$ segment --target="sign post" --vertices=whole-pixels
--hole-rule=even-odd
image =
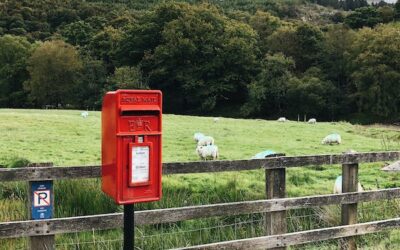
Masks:
[[[133,250],[134,248],[134,204],[126,204],[128,205],[124,205],[124,234],[123,249],[126,250]]]
[[[54,212],[54,203],[53,180],[45,180],[41,181],[28,181],[28,207],[29,213],[28,218],[32,220],[38,220],[49,219],[53,218]],[[51,250],[55,249],[55,242],[54,235],[44,235],[40,236],[33,236],[29,237],[28,245],[28,249],[33,250],[39,250],[46,249]],[[40,164],[32,164],[28,167],[50,167],[54,165],[51,163],[42,163]]]

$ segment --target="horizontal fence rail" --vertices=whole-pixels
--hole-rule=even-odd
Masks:
[[[391,219],[357,224],[341,226],[297,232],[278,235],[264,236],[260,237],[214,243],[189,247],[178,249],[197,250],[206,250],[229,249],[260,249],[281,247],[321,241],[346,237],[375,233],[390,229],[394,229],[400,227],[400,218],[394,218],[396,219]]]
[[[288,198],[248,201],[196,206],[141,211],[135,212],[135,225],[146,225],[166,223],[170,223],[192,219],[207,218],[217,216],[226,216],[269,212],[327,205],[344,204],[348,203],[373,201],[387,199],[400,198],[400,188],[394,188],[375,191],[359,192],[328,195],[320,195],[297,198]],[[27,221],[5,222],[0,223],[0,238],[10,238],[32,236],[57,234],[96,230],[100,230],[120,228],[123,226],[123,213],[114,213],[86,216],[72,217],[34,221]]]
[[[263,169],[274,169],[296,167],[301,167],[313,165],[353,164],[354,163],[365,163],[387,161],[391,161],[400,159],[400,151],[392,151],[390,152],[377,152],[342,154],[323,155],[301,156],[275,157],[263,159],[241,160],[219,161],[184,162],[170,163],[163,163],[163,174],[179,174],[202,173]],[[29,167],[10,169],[4,168],[0,168],[0,181],[25,181],[48,180],[82,178],[97,178],[101,176],[101,166],[94,166],[51,167],[40,165],[40,167],[33,168]]]

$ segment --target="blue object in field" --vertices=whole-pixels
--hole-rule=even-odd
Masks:
[[[264,159],[269,156],[272,155],[276,155],[277,153],[275,151],[271,150],[265,150],[265,151],[257,153],[256,155],[251,158],[254,159]]]

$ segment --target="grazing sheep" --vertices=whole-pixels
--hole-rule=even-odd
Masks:
[[[193,137],[196,142],[197,142],[202,138],[206,136],[202,133],[198,132],[197,132],[193,135],[195,136]]]
[[[314,118],[312,118],[308,120],[308,123],[311,124],[316,124],[317,120]]]
[[[196,151],[200,158],[203,160],[211,159],[214,160],[218,159],[219,154],[218,151],[218,147],[215,145],[208,145],[206,146],[198,146],[196,149]]]
[[[280,119],[279,117],[277,121],[280,122],[285,122],[288,120],[284,117],[280,117]]]
[[[200,138],[198,142],[197,146],[201,146],[214,145],[214,138],[210,136],[205,136],[201,138]]]
[[[214,117],[216,118],[213,118],[214,123],[217,123],[220,119],[218,117]]]
[[[89,113],[86,111],[85,111],[81,113],[81,117],[86,118],[88,117]]]
[[[327,136],[320,142],[323,144],[330,144],[328,145],[335,144],[341,144],[341,136],[338,134],[331,134]]]
[[[335,183],[333,191],[334,194],[338,194],[342,193],[342,176],[338,176],[335,181]],[[359,181],[358,184],[357,192],[361,192],[364,191]]]

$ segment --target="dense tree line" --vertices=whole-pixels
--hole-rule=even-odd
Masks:
[[[266,117],[288,116],[294,118],[300,115],[314,116],[324,120],[355,119],[362,121],[392,121],[400,118],[400,4],[369,6],[363,1],[339,1],[348,7],[337,5],[338,1],[316,1],[316,3],[354,11],[334,11],[330,17],[331,21],[320,25],[302,20],[299,15],[300,9],[311,4],[304,1],[249,1],[243,0],[200,3],[196,1],[185,2],[131,1],[48,1],[10,0],[0,4],[0,107],[42,107],[47,105],[77,108],[100,108],[102,95],[107,91],[120,88],[159,89],[164,91],[166,112],[190,114],[215,114],[231,116]]]

